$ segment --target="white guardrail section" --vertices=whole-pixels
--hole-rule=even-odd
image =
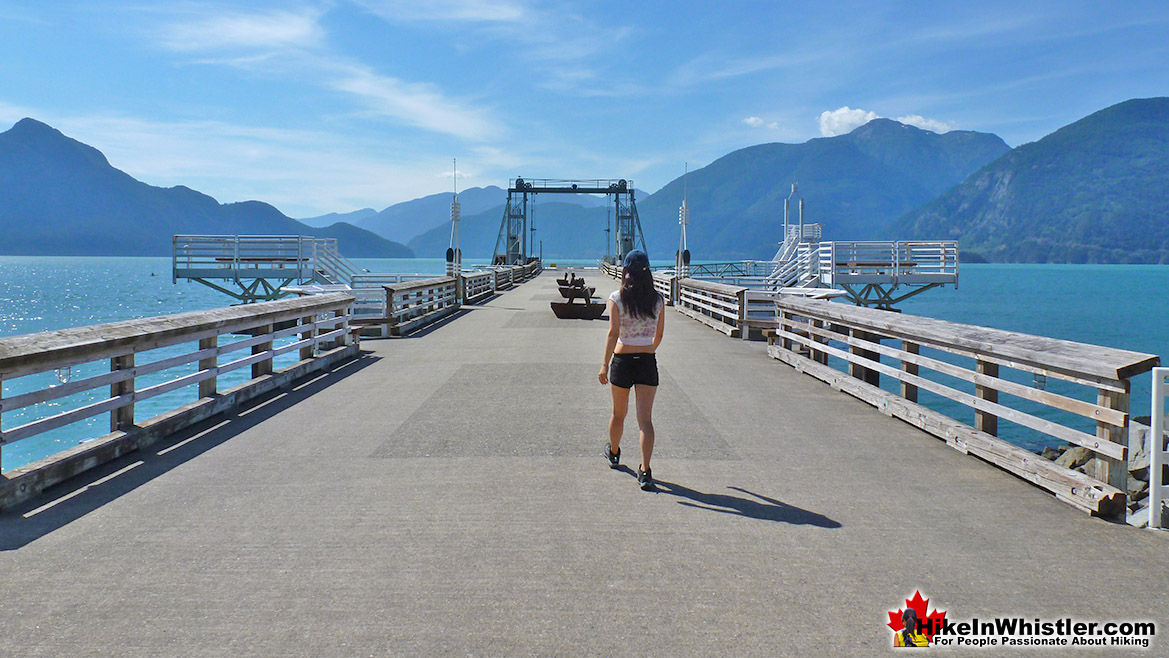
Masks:
[[[1150,455],[1149,500],[1149,518],[1148,527],[1153,528],[1164,528],[1169,527],[1163,507],[1169,496],[1169,487],[1165,471],[1169,469],[1169,448],[1165,439],[1166,421],[1165,399],[1169,394],[1169,367],[1159,367],[1152,370],[1152,388],[1151,427],[1148,440]]]
[[[853,281],[866,282],[865,277],[879,276],[883,280],[892,279],[897,282],[908,283],[925,283],[948,280],[956,277],[958,269],[958,246],[956,241],[904,242],[870,241],[866,242],[842,242],[820,243],[818,269],[824,285]]]
[[[384,286],[388,315],[388,330],[391,335],[404,335],[427,324],[432,323],[458,310],[460,306],[458,295],[458,279],[446,276]]]
[[[348,325],[353,298],[341,292],[314,296],[0,338],[0,383],[17,393],[0,399],[0,445],[20,442],[93,417],[109,414],[109,431],[42,460],[0,476],[0,509],[33,495],[44,488],[188,426],[337,361],[355,356],[357,348],[349,342]],[[191,401],[144,420],[135,418],[135,403],[193,386]],[[252,379],[225,391],[218,388],[219,376],[250,366]],[[288,368],[274,371],[273,358],[297,352],[300,360]],[[275,348],[274,342],[291,336],[297,340]]]
[[[1055,493],[1061,500],[1096,514],[1124,518],[1126,502],[1127,460],[1131,378],[1159,365],[1158,356],[846,305],[784,296],[775,301],[780,313],[779,326],[769,340],[769,354],[848,393],[945,440],[951,447],[977,456]],[[1056,440],[1089,449],[1093,456],[1083,474],[998,438],[1000,418]],[[974,427],[917,404],[919,389],[967,407],[974,419]],[[1062,380],[1055,391],[1020,383],[1018,379]],[[879,388],[881,376],[899,382],[899,394]],[[829,356],[847,363],[847,373],[830,366]]]

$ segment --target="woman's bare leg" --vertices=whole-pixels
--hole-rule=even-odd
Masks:
[[[635,387],[635,395],[636,415],[640,431],[639,437],[642,456],[642,469],[649,469],[655,438],[655,433],[652,421],[652,409],[657,387],[637,383]]]
[[[613,385],[611,387],[613,406],[613,412],[609,424],[610,453],[616,454],[619,452],[624,423],[628,410],[630,390]]]

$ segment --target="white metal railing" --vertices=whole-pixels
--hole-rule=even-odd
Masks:
[[[145,420],[135,419],[135,404],[194,385],[198,392],[182,410],[197,422],[202,407],[226,404],[217,399],[219,377],[247,366],[252,368],[252,381],[274,373],[273,358],[297,351],[302,362],[316,359],[322,346],[330,351],[350,344],[347,330],[353,298],[343,293],[335,293],[10,337],[0,339],[0,374],[15,393],[0,399],[0,445],[27,440],[108,413],[110,434],[101,433],[80,452],[76,448],[15,471],[14,477],[0,477],[0,507],[13,500],[15,483],[33,475],[38,489],[104,461],[92,452],[118,442],[132,441],[137,448],[159,437],[160,426],[171,432],[183,427],[173,409]],[[276,342],[293,336],[298,340],[276,347]],[[221,337],[250,336],[223,343]],[[37,470],[42,467],[56,469],[47,475]]]
[[[174,235],[172,245],[172,278],[237,279],[280,277],[331,284],[350,284],[353,277],[365,272],[339,253],[336,240],[306,236],[252,235]]]
[[[842,242],[822,243],[831,247],[830,254],[821,253],[821,271],[832,273],[833,280],[851,275],[876,274],[898,278],[916,275],[957,275],[958,261],[958,247],[956,241],[910,242],[869,241],[865,242]]]
[[[1169,448],[1165,439],[1166,421],[1165,399],[1169,394],[1169,367],[1159,367],[1152,370],[1152,389],[1151,426],[1148,439],[1150,456],[1149,477],[1149,516],[1148,527],[1153,528],[1165,528],[1166,516],[1162,507],[1169,498],[1169,484],[1165,480],[1165,470],[1169,463]]]

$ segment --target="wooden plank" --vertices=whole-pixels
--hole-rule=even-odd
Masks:
[[[1128,415],[1119,411],[1055,393],[1030,387],[1019,383],[978,373],[953,364],[920,355],[915,351],[911,353],[869,342],[865,347],[899,360],[916,368],[920,366],[982,386],[989,387],[1002,392],[1086,417],[1098,422],[1104,422],[1117,426],[1125,426],[1128,421]],[[806,329],[806,322],[800,329],[824,338],[851,344],[857,339],[816,329]]]
[[[976,456],[1052,492],[1060,499],[1093,513],[1109,516],[1124,508],[1124,492],[1084,474],[1060,466],[1040,456],[967,426],[927,408],[899,397],[772,344],[768,349],[769,355],[788,364],[878,408],[888,415],[898,418],[942,439],[960,451]]]
[[[1100,440],[1095,436],[988,401],[918,376],[911,375],[889,366],[864,359],[864,366],[903,381],[909,382],[923,389],[960,403],[978,411],[988,412],[997,416],[1052,436],[1118,459],[1125,459],[1126,445]],[[818,348],[849,362],[859,359],[857,355],[829,346],[823,345]],[[806,346],[811,341],[805,337],[778,329],[776,333]]]
[[[977,353],[1078,375],[1090,375],[1116,380],[1122,380],[1147,371],[1160,363],[1158,356],[1118,349],[951,322],[815,300],[780,298],[776,303],[803,315],[813,316],[898,338],[945,347],[965,348]]]
[[[744,287],[734,286],[712,282],[689,278],[681,279],[681,285],[683,289],[690,288],[718,294],[728,297],[735,298],[741,291],[748,290]]]
[[[738,328],[683,306],[676,306],[675,309],[679,312],[717,330],[726,334],[731,337],[739,337]]]
[[[114,398],[108,398],[64,412],[18,426],[4,432],[4,439],[7,444],[32,436],[68,425],[78,421],[105,413],[133,402],[132,393],[127,393]]]

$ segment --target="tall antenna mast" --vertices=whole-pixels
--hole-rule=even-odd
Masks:
[[[453,195],[451,204],[450,217],[452,226],[451,243],[447,251],[447,272],[449,276],[457,276],[461,271],[461,251],[459,247],[458,224],[461,218],[461,207],[458,200],[457,173],[457,159],[452,157],[452,165]]]
[[[689,212],[687,204],[687,198],[688,190],[687,186],[688,172],[688,161],[684,165],[684,175],[683,179],[684,187],[684,195],[682,204],[679,210],[679,223],[681,228],[680,237],[680,245],[676,255],[675,271],[676,277],[682,277],[687,276],[686,268],[689,263],[689,256],[687,245],[686,228],[688,224]]]

